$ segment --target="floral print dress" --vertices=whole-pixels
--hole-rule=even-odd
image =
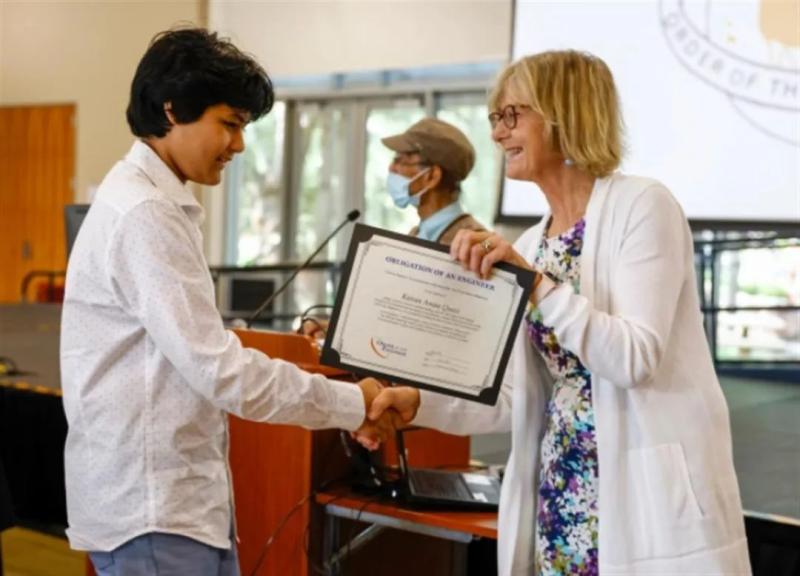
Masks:
[[[591,391],[591,375],[574,354],[560,346],[552,328],[544,324],[538,308],[531,308],[527,318],[527,328],[532,344],[542,355],[553,377],[554,385],[545,413],[545,431],[541,446],[536,524],[536,574],[541,576],[562,575],[589,576],[598,574],[598,470],[597,449]],[[580,258],[585,225],[582,219],[569,230],[549,239],[544,234],[535,258],[535,266],[560,282],[570,282],[578,293],[580,277]]]

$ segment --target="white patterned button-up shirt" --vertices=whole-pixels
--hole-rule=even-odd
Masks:
[[[228,451],[227,412],[252,420],[297,424],[312,428],[357,428],[364,419],[364,402],[360,388],[303,372],[291,364],[242,347],[237,337],[223,327],[215,302],[213,283],[203,254],[200,228],[204,213],[192,194],[145,143],[137,141],[126,157],[113,168],[99,188],[73,248],[68,267],[61,333],[61,367],[64,404],[69,426],[65,452],[66,481],[70,543],[75,549],[108,551],[137,536],[156,531],[183,535],[218,548],[229,548],[232,507]]]

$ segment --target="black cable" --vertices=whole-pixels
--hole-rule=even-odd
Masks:
[[[367,507],[382,497],[382,494],[378,494],[371,497],[371,501],[368,496],[368,498],[359,509],[350,531],[350,535],[346,547],[346,554],[338,561],[341,562],[350,558],[352,552],[351,548],[352,542],[361,532],[355,533],[356,524],[361,522],[361,517]],[[343,569],[342,571],[342,576],[345,576]]]
[[[360,216],[360,210],[352,210],[347,216],[323,241],[317,248],[304,262],[294,269],[288,279],[259,306],[249,317],[246,323],[246,327],[250,328],[253,323],[261,314],[293,281],[299,272],[307,268],[311,263],[314,258],[342,228],[350,222],[357,220]]]
[[[323,326],[319,319],[308,315],[310,312],[317,309],[327,309],[332,310],[334,306],[326,304],[315,304],[305,309],[300,315],[300,322],[296,333],[302,334],[304,325],[306,321],[310,321],[314,323],[319,331],[323,333],[323,335],[327,336],[327,327]]]
[[[382,498],[383,494],[379,493],[368,497],[367,501],[360,506],[356,517],[349,528],[347,542],[344,546],[340,546],[339,550],[345,547],[347,551],[341,558],[337,559],[337,564],[339,565],[340,573],[345,576],[343,561],[347,560],[351,555],[351,547],[352,541],[362,532],[355,533],[357,523],[361,522],[361,516],[368,506],[376,502]],[[314,565],[313,569],[322,576],[329,576],[331,570]],[[315,564],[311,558],[307,547],[305,548],[306,556],[310,563],[309,565]],[[344,495],[339,495],[329,502],[329,504],[339,499],[344,497]],[[306,535],[310,528],[310,522],[306,527]]]
[[[300,499],[293,507],[281,520],[278,525],[267,540],[263,546],[257,562],[250,574],[250,576],[256,576],[266,556],[270,546],[288,521],[315,493],[315,491],[313,491]]]
[[[270,547],[291,517],[308,502],[315,498],[317,494],[321,492],[331,484],[335,482],[345,481],[347,477],[331,479],[320,484],[319,488],[313,489],[308,494],[301,498],[281,520],[263,546],[257,562],[249,576],[256,576],[263,563],[267,556],[267,553]]]
[[[312,488],[310,492],[296,503],[284,516],[273,531],[269,538],[265,541],[258,559],[253,569],[250,573],[250,576],[256,576],[262,565],[266,557],[270,547],[291,517],[307,502],[311,500],[321,491],[328,487],[334,482],[346,480],[347,476],[339,478],[335,478],[324,481],[316,488]],[[330,464],[334,459],[330,458],[326,460],[325,466],[320,471],[320,477],[324,477],[328,471]]]
[[[323,304],[316,304],[309,307],[302,312],[301,317],[306,317],[310,311],[317,309],[328,309],[332,310],[334,307],[333,305]]]
[[[319,566],[311,556],[309,548],[310,544],[309,539],[311,522],[310,518],[305,527],[303,534],[303,550],[310,568],[317,574],[321,576],[328,576],[330,572],[325,566]],[[395,482],[398,478],[390,478],[390,476],[397,476],[397,470],[374,462],[370,464],[382,475],[384,483]],[[354,523],[359,522],[361,515],[369,505],[383,498],[385,495],[383,490],[371,495],[365,496],[368,500],[360,508]],[[340,430],[340,436],[343,442],[346,455],[352,463],[354,457],[351,449],[347,444],[348,440],[346,432]],[[353,533],[355,529],[354,524],[348,532],[347,547],[348,545],[347,553],[339,560],[345,560],[350,556],[351,552],[349,547],[353,539],[358,535]],[[347,477],[327,482],[320,486],[317,492],[321,491],[332,482],[338,482],[346,479]],[[336,496],[325,505],[327,505],[347,496],[347,494],[341,494]],[[357,445],[356,448],[362,448]]]
[[[303,551],[310,568],[315,572],[321,576],[329,576],[329,571],[323,566],[319,566],[311,556],[310,551],[310,540],[309,542],[311,522],[310,520],[306,524],[303,534],[302,543],[301,541]],[[347,494],[340,494],[335,496],[329,501],[325,505],[331,504],[345,497]]]
[[[311,322],[317,327],[318,331],[322,332],[325,336],[327,333],[327,331],[318,320],[312,317],[303,316],[300,321],[300,324],[297,330],[297,334],[304,334],[304,328],[305,322]]]
[[[310,554],[308,536],[309,538],[311,521],[306,523],[300,543],[302,549],[311,569],[322,576],[328,576],[329,572],[324,566],[318,566]],[[344,481],[348,477],[342,477],[329,480],[322,483],[318,489],[314,489],[311,493],[298,502],[282,521],[283,526],[295,511],[307,501],[311,500],[333,483]],[[359,522],[361,514],[365,511],[366,507],[378,500],[383,494],[372,495],[372,499],[364,503],[359,510],[355,522]],[[329,505],[347,496],[347,494],[340,494],[335,496],[324,505]],[[349,557],[350,553],[349,546],[356,535],[351,535],[348,541],[348,551],[343,558]],[[254,576],[264,559],[260,557],[255,569],[250,576]],[[272,536],[265,546],[265,550],[274,540]]]

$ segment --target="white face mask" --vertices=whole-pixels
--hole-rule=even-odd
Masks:
[[[425,188],[412,196],[409,189],[412,182],[430,170],[430,166],[416,174],[412,179],[393,172],[388,172],[387,183],[387,189],[395,205],[399,208],[405,208],[410,205],[418,208],[422,195],[430,189]]]

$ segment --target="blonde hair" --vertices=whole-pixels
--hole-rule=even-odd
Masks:
[[[512,94],[523,101],[515,103],[528,105],[544,118],[545,136],[554,148],[579,168],[597,177],[606,177],[619,166],[623,153],[623,125],[618,97],[612,74],[606,64],[599,58],[587,53],[568,50],[545,52],[522,58],[506,67],[501,73],[489,97],[490,110],[496,110],[503,97]]]

